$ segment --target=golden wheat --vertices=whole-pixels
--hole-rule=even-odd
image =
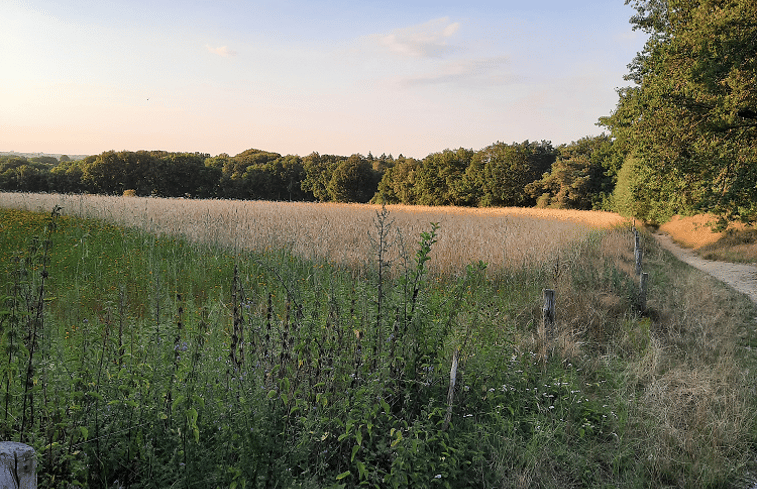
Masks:
[[[59,204],[65,214],[103,220],[160,234],[181,235],[196,243],[217,244],[236,250],[256,250],[286,249],[303,258],[323,258],[350,265],[361,265],[374,258],[370,234],[375,232],[375,219],[380,206],[370,205],[214,200],[197,200],[79,195],[0,193],[0,206],[36,211],[47,211]],[[438,242],[433,246],[431,266],[437,270],[459,270],[471,262],[484,261],[495,267],[512,267],[541,262],[595,228],[610,227],[624,221],[618,214],[590,211],[512,208],[482,209],[443,207],[387,206],[395,233],[389,239],[397,242],[390,260],[400,260],[404,250],[412,255],[421,232],[429,231],[431,222],[439,222]]]

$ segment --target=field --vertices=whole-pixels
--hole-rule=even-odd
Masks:
[[[61,206],[63,214],[96,219],[161,235],[181,236],[194,243],[215,245],[229,250],[262,252],[270,249],[286,250],[304,259],[324,259],[351,266],[362,266],[372,258],[373,243],[369,237],[374,230],[374,219],[381,206],[353,204],[327,204],[242,201],[166,199],[9,193],[0,193],[0,206],[48,213],[56,205]],[[403,248],[412,248],[421,232],[427,231],[431,222],[439,223],[441,231],[432,252],[431,269],[461,270],[470,263],[482,260],[494,267],[513,267],[542,260],[593,228],[606,228],[625,222],[619,215],[607,212],[565,211],[517,208],[495,209],[407,206],[388,206],[398,246],[391,248],[389,260],[399,259]]]
[[[637,307],[638,280],[633,273],[633,238],[627,224],[612,214],[417,208],[2,194],[0,198],[0,272],[3,276],[0,357],[0,428],[5,439],[28,442],[38,451],[41,487],[653,487],[724,487],[746,485],[753,470],[755,434],[754,361],[748,350],[757,345],[752,303],[695,270],[680,264],[644,234],[645,269],[651,276],[647,310]],[[547,336],[541,326],[542,288],[557,290],[556,334]]]

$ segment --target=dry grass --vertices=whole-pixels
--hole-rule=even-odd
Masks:
[[[721,237],[723,233],[712,231],[717,219],[714,215],[703,214],[694,216],[675,216],[668,222],[660,226],[659,230],[671,236],[680,245],[690,248],[699,248],[706,245],[714,243]]]
[[[735,262],[752,263],[757,262],[757,232],[754,228],[750,228],[741,223],[730,223],[727,231],[721,232],[716,232],[712,230],[717,218],[711,215],[699,215],[686,217],[676,216],[669,222],[662,225],[660,231],[667,233],[679,244],[693,249],[704,258],[708,259]]]
[[[1,193],[0,206],[47,212],[55,205],[61,205],[65,214],[105,220],[162,234],[183,235],[194,242],[219,244],[239,250],[285,249],[305,258],[323,258],[350,265],[360,265],[373,256],[372,243],[368,237],[374,230],[374,222],[379,206],[371,205],[142,198],[137,197],[73,196],[54,194],[25,194]],[[516,267],[541,261],[596,228],[608,228],[624,221],[619,215],[606,212],[511,208],[499,209],[479,209],[444,207],[388,206],[394,229],[398,230],[405,249],[412,253],[421,232],[429,231],[431,221],[440,223],[438,242],[432,249],[431,268],[443,266],[448,271],[459,270],[471,262],[484,261],[494,267]],[[401,246],[397,246],[395,254],[391,259],[399,260]]]

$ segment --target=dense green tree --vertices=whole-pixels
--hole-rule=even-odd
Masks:
[[[548,141],[534,142],[526,142],[509,144],[499,142],[477,151],[458,186],[460,195],[464,195],[463,201],[467,204],[482,207],[497,206],[529,206],[535,204],[535,199],[524,188],[544,174],[556,159],[556,152]]]
[[[557,148],[558,155],[549,172],[544,174],[542,178],[527,185],[525,191],[537,200],[537,205],[541,207],[588,209],[601,209],[610,207],[609,199],[614,187],[616,176],[622,161],[622,155],[613,150],[613,141],[607,134],[594,137],[586,137],[566,145],[562,145]]]
[[[30,159],[31,162],[40,164],[45,165],[51,168],[58,164],[58,160],[54,157],[50,156],[41,156],[35,157]]]
[[[268,165],[272,175],[273,189],[269,199],[276,200],[283,200],[298,201],[309,200],[308,195],[301,187],[302,182],[305,178],[305,171],[302,159],[296,155],[289,155],[277,159]]]
[[[336,202],[358,202],[363,203],[368,202],[376,192],[380,174],[373,169],[372,162],[358,154],[355,154],[336,164],[331,173],[331,177],[326,187],[330,200]]]
[[[160,151],[117,152],[109,151],[85,160],[80,164],[68,164],[55,171],[55,181],[70,184],[69,178],[74,177],[81,167],[81,180],[83,187],[90,191],[109,194],[121,194],[126,190],[133,190],[139,195],[152,195],[168,197],[195,196],[212,197],[220,174],[217,168],[204,164],[209,155],[198,153],[171,153]]]
[[[204,164],[208,156],[201,153],[170,153],[155,159],[152,166],[148,171],[146,177],[157,195],[168,197],[192,196],[207,197],[212,196],[212,191],[219,176],[218,172]]]
[[[400,155],[391,167],[387,168],[383,175],[378,187],[377,193],[373,200],[377,203],[396,204],[415,204],[417,193],[415,187],[416,180],[415,179],[416,173],[421,166],[421,161],[411,158],[406,158]]]
[[[303,165],[305,173],[305,177],[301,184],[301,189],[309,194],[313,196],[314,200],[326,202],[332,199],[328,189],[333,173],[338,164],[346,158],[333,155],[321,155],[314,151],[303,159]]]
[[[469,164],[475,152],[462,148],[453,151],[448,149],[438,153],[433,153],[424,158],[420,166],[414,173],[414,203],[422,205],[464,205],[464,197],[459,190],[459,183]]]
[[[84,169],[84,161],[80,160],[77,161],[61,159],[61,162],[52,169],[50,173],[50,189],[56,192],[65,193],[79,193],[86,190],[85,186],[82,180]]]
[[[645,176],[644,184],[618,190],[644,205],[636,206],[644,212],[636,217],[661,222],[674,213],[708,211],[730,219],[757,220],[757,6],[754,0],[626,0],[638,10],[630,22],[650,35],[644,50],[634,59],[627,79],[636,85],[620,89],[618,106],[612,115],[601,120],[612,132],[618,146],[627,155],[626,162]]]
[[[89,161],[85,164],[82,179],[86,187],[97,193],[114,194],[122,195],[125,190],[132,189],[136,191],[138,195],[150,195],[154,189],[145,175],[154,160],[153,156],[144,151],[136,153],[128,151],[107,151],[97,155],[93,161]]]
[[[25,157],[17,156],[4,156],[0,158],[0,189],[7,190],[16,191],[39,192],[48,190],[48,179],[50,168],[49,164],[26,159]]]

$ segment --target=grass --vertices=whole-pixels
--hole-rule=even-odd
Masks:
[[[757,230],[739,223],[732,223],[726,231],[715,231],[716,217],[708,215],[699,215],[686,217],[676,216],[669,222],[661,226],[660,230],[669,234],[675,241],[684,246],[694,249],[698,255],[706,259],[739,263],[757,263]]]
[[[398,235],[399,208],[386,215],[374,214],[357,234],[370,243],[362,259],[342,261],[332,256],[298,255],[296,246],[251,248],[212,245],[195,238],[198,228],[219,235],[203,218],[183,216],[182,233],[158,233],[99,220],[0,209],[0,272],[3,276],[0,355],[4,404],[0,422],[4,439],[28,442],[38,451],[41,487],[724,487],[746,485],[755,443],[754,360],[748,348],[757,343],[752,302],[678,261],[645,234],[645,270],[651,274],[647,312],[636,311],[637,280],[633,275],[633,238],[627,227],[591,231],[581,226],[572,243],[545,244],[545,235],[564,240],[566,235],[532,233],[518,236],[518,248],[561,249],[559,261],[538,255],[488,266],[474,259],[460,267],[458,255],[478,257],[474,240],[468,250],[436,255],[452,226],[491,227],[493,217],[454,210],[462,218]],[[557,339],[548,342],[540,332],[542,288],[557,290]],[[44,312],[31,362],[31,332],[35,310]],[[44,266],[48,270],[43,301],[37,301]],[[454,389],[449,389],[453,358],[458,358]],[[24,382],[28,363],[33,363],[32,383]],[[151,220],[143,213],[131,218],[146,225]],[[240,243],[255,229],[243,227]]]

